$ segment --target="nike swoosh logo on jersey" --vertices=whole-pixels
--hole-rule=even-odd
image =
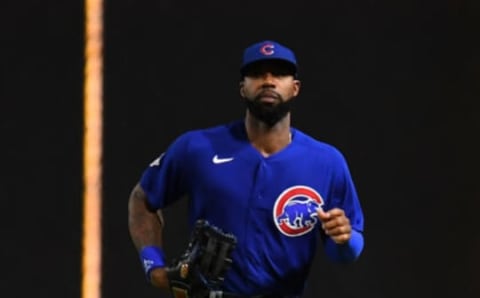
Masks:
[[[212,160],[213,163],[215,164],[219,164],[229,162],[233,160],[234,159],[233,157],[225,158],[219,158],[218,155],[215,155]]]

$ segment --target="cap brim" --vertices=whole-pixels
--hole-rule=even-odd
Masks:
[[[298,66],[290,61],[284,59],[276,58],[273,58],[269,59],[261,59],[255,60],[243,65],[240,70],[241,75],[244,76],[251,72],[257,68],[262,67],[266,64],[270,64],[281,65],[281,67],[285,67],[288,73],[293,74],[291,75],[296,76],[298,70]]]

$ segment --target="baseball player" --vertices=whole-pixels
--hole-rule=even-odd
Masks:
[[[341,152],[333,146],[315,139],[291,126],[290,106],[300,92],[301,84],[297,76],[298,65],[294,52],[280,43],[268,40],[251,45],[244,51],[240,72],[239,92],[246,106],[245,118],[211,128],[188,131],[176,138],[165,151],[146,168],[132,192],[129,201],[129,227],[131,236],[140,256],[148,280],[153,286],[171,290],[167,259],[162,250],[162,234],[163,220],[160,211],[187,194],[189,202],[189,224],[192,228],[197,220],[203,220],[235,236],[236,244],[231,253],[231,264],[224,274],[220,290],[210,292],[207,297],[301,297],[312,261],[320,243],[331,260],[338,262],[353,262],[360,256],[364,245],[363,233],[364,216],[346,160]],[[184,296],[199,297],[195,292],[184,291]]]

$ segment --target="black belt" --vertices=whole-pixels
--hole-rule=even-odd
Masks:
[[[261,295],[247,296],[228,292],[218,291],[211,291],[209,296],[207,297],[210,298],[299,298],[299,296],[287,296],[274,294],[268,295]]]
[[[218,291],[211,291],[209,296],[207,297],[210,298],[267,298],[267,296],[260,295],[252,296],[246,296],[238,294],[228,292]]]

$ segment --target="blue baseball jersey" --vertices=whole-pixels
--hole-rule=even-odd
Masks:
[[[150,207],[162,209],[187,194],[189,200],[189,224],[191,228],[197,219],[204,219],[237,237],[237,245],[232,255],[233,263],[225,276],[224,290],[245,295],[280,293],[284,295],[301,295],[320,239],[321,229],[316,213],[317,208],[329,210],[335,207],[343,209],[350,220],[353,229],[363,231],[363,216],[357,193],[344,156],[333,146],[316,140],[297,129],[291,128],[292,142],[282,150],[266,158],[250,144],[243,121],[235,121],[210,128],[186,132],[177,138],[143,173],[140,184],[146,193]]]

